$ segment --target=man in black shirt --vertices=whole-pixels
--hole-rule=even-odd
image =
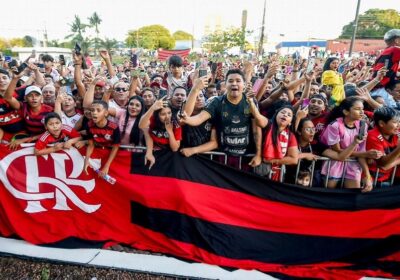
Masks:
[[[260,165],[261,161],[261,128],[256,125],[256,121],[250,111],[250,105],[244,93],[245,85],[243,72],[238,69],[232,69],[227,72],[226,77],[226,95],[216,97],[207,105],[205,109],[195,116],[188,117],[184,117],[182,122],[192,126],[197,126],[210,119],[212,124],[216,127],[217,133],[218,143],[221,151],[231,156],[242,156],[250,152],[255,152],[255,156],[252,159],[249,164],[254,167]],[[184,111],[189,112],[193,111],[194,103],[189,101]],[[255,151],[251,151],[252,144],[255,144]]]

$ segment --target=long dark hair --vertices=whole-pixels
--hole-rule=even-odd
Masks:
[[[285,105],[276,110],[276,111],[272,119],[272,123],[271,127],[272,133],[272,139],[274,146],[278,146],[279,129],[276,118],[278,113],[284,109],[288,109],[292,111],[292,115],[293,115],[291,124],[288,127],[289,131],[292,132],[293,128],[292,129],[292,124],[295,119],[294,111],[292,106],[288,105]],[[289,136],[290,138],[290,135]]]
[[[341,102],[339,106],[334,107],[334,108],[329,115],[325,124],[328,125],[337,119],[337,118],[344,117],[343,109],[344,110],[350,111],[350,109],[354,104],[354,103],[358,101],[363,102],[361,99],[355,96],[351,96],[346,98]]]
[[[140,102],[141,106],[141,110],[137,116],[135,121],[130,132],[129,141],[129,143],[136,145],[136,146],[140,144],[141,136],[141,131],[139,128],[139,121],[142,116],[145,112],[145,107],[143,99],[139,96],[133,96],[129,98],[127,107],[132,100],[137,100]],[[130,115],[129,114],[129,109],[127,108],[126,110],[125,121],[121,135],[121,139],[125,136],[127,126]]]
[[[334,57],[329,57],[325,62],[324,66],[323,67],[323,72],[328,71],[326,70],[331,70],[330,67],[330,63],[331,65],[332,61],[336,60],[340,60],[338,58]]]
[[[155,111],[154,110],[153,116],[155,124],[155,128],[165,130],[165,125],[160,119],[159,114],[163,108],[169,108],[171,111],[172,114],[172,109],[170,102],[166,103],[168,104],[167,106]],[[176,126],[176,122],[173,116],[174,115],[171,115],[171,122],[173,123],[174,127]]]

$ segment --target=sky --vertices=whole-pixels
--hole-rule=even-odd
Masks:
[[[247,38],[251,43],[259,38],[262,21],[263,0],[136,0],[69,0],[65,1],[43,0],[13,0],[0,17],[0,37],[6,38],[19,37],[30,35],[39,39],[43,40],[43,29],[47,30],[49,40],[55,39],[62,40],[70,33],[68,24],[72,22],[75,14],[79,16],[83,22],[88,22],[87,18],[96,11],[102,20],[100,27],[100,37],[114,38],[121,41],[125,40],[128,31],[152,24],[160,24],[168,28],[172,33],[178,30],[182,30],[194,34],[197,40],[204,34],[204,27],[208,21],[212,29],[218,17],[223,28],[231,26],[240,27],[242,11],[246,9],[248,14],[247,29],[255,31]],[[266,23],[265,27],[267,40],[275,42],[296,40],[323,39],[333,39],[340,35],[343,26],[354,20],[356,10],[357,0],[267,0]],[[400,10],[400,0],[361,0],[360,14],[371,8],[390,9]],[[89,35],[95,35],[91,31]]]

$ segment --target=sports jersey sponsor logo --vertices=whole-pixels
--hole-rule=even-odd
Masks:
[[[235,146],[236,145],[238,146],[247,145],[248,141],[248,137],[237,137],[227,136],[226,138],[225,136],[225,141],[227,144]]]

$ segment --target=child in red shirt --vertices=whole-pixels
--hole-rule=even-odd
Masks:
[[[40,136],[35,145],[35,155],[44,155],[64,149],[68,149],[78,142],[81,138],[80,134],[74,129],[68,126],[63,126],[62,124],[61,117],[56,113],[50,113],[46,115],[44,121],[45,127],[47,131]],[[46,147],[51,144],[55,144],[51,147]]]
[[[110,152],[106,161],[102,166],[99,171],[99,176],[104,177],[108,174],[110,166],[117,153],[119,149],[120,143],[120,132],[117,124],[112,122],[107,119],[108,113],[108,104],[104,101],[94,101],[91,106],[91,113],[92,119],[89,123],[88,134],[88,145],[86,153],[85,163],[84,168],[87,174],[87,169],[89,165],[89,161],[92,154],[94,150],[95,145],[99,147],[112,147],[111,152]]]
[[[162,149],[169,148],[174,152],[178,151],[182,137],[182,131],[180,126],[172,120],[172,116],[171,107],[165,102],[164,97],[161,99],[156,101],[142,117],[139,123],[139,128],[143,130],[147,148],[145,160],[150,162],[150,168],[155,162],[153,154],[153,149]]]

